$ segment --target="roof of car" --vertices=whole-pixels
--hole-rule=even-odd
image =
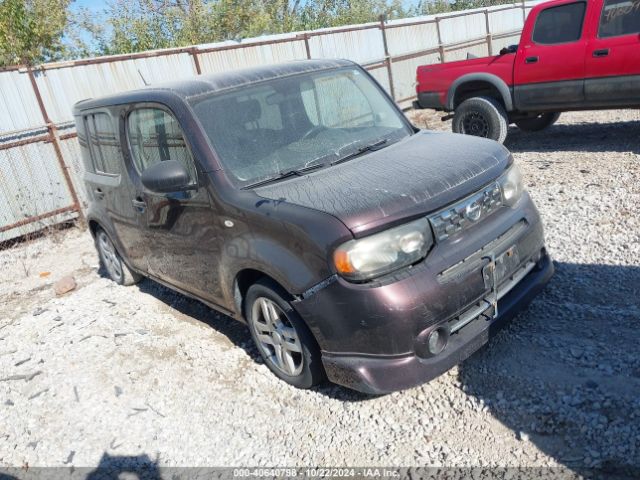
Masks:
[[[329,60],[302,60],[279,64],[240,69],[221,73],[201,75],[188,79],[166,83],[153,84],[136,90],[131,90],[97,98],[82,100],[75,104],[74,109],[81,110],[109,105],[114,105],[131,101],[132,97],[138,97],[148,95],[152,101],[154,92],[165,92],[169,91],[185,99],[204,94],[211,93],[267,80],[303,73],[354,65],[352,61],[337,59]]]

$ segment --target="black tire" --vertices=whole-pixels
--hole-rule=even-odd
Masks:
[[[558,120],[560,116],[560,112],[553,112],[549,113],[542,113],[535,117],[527,118],[520,119],[514,122],[521,130],[528,132],[533,132],[540,131],[554,124]]]
[[[506,140],[508,128],[507,114],[502,104],[494,98],[488,97],[473,97],[464,101],[456,108],[452,124],[452,132],[489,138],[502,143]]]
[[[308,389],[324,381],[326,377],[322,364],[320,350],[314,337],[287,299],[289,295],[275,283],[266,279],[261,279],[249,288],[245,298],[244,307],[244,314],[251,333],[252,338],[267,366],[277,377],[298,388]],[[288,354],[293,363],[297,367],[300,360],[299,372],[289,373],[285,371],[287,362],[283,360],[284,368],[278,365],[279,360],[276,351],[276,345],[263,343],[263,339],[270,336],[265,333],[265,321],[263,308],[264,304],[277,306],[283,329],[293,328],[299,342],[297,347],[288,334],[270,337],[270,342],[280,342],[280,361]],[[299,348],[300,352],[288,351],[288,347],[295,348]],[[258,313],[254,315],[257,309]]]
[[[141,281],[143,277],[130,269],[122,259],[109,236],[102,228],[98,228],[95,233],[95,240],[96,248],[98,252],[101,264],[110,279],[119,284],[125,286],[133,285]]]

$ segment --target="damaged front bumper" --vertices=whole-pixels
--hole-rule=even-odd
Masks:
[[[374,283],[356,284],[337,278],[293,303],[317,339],[322,351],[324,366],[330,381],[367,393],[380,394],[412,387],[434,378],[465,359],[485,344],[494,333],[537,295],[553,275],[553,264],[544,247],[542,227],[537,210],[526,193],[516,209],[506,209],[473,227],[469,232],[438,244],[423,263]],[[425,340],[432,331],[441,327],[450,333],[446,347],[441,353],[430,355],[424,348]]]
[[[494,318],[481,314],[457,333],[451,335],[446,349],[439,355],[429,358],[422,358],[415,354],[391,357],[348,355],[323,352],[323,364],[331,381],[356,390],[372,394],[382,394],[413,387],[435,378],[466,359],[488,342],[492,336],[521,310],[542,290],[553,274],[554,268],[551,259],[545,254],[530,273],[520,281],[518,285],[498,301],[498,316]]]

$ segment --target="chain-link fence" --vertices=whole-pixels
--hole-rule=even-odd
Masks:
[[[37,232],[52,226],[78,217],[80,210],[77,199],[73,196],[76,189],[71,183],[71,175],[64,164],[58,161],[57,148],[74,140],[64,140],[56,139],[57,145],[53,142],[51,133],[46,129],[39,129],[6,136],[0,138],[0,242]],[[75,178],[81,178],[79,165],[77,165]]]

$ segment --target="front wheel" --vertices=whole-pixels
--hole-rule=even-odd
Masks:
[[[287,295],[280,287],[270,281],[260,280],[249,288],[245,301],[245,316],[253,339],[268,368],[279,378],[296,387],[306,389],[318,384],[325,379],[325,373],[322,366],[320,350],[312,334],[286,299]]]
[[[495,99],[490,97],[473,97],[464,101],[456,108],[452,124],[453,132],[492,139],[497,141],[503,143],[506,138],[508,129],[507,114],[501,103]]]
[[[540,131],[554,124],[560,117],[560,113],[556,112],[549,113],[543,113],[531,118],[525,118],[517,120],[514,123],[522,130],[528,132],[533,132]]]

